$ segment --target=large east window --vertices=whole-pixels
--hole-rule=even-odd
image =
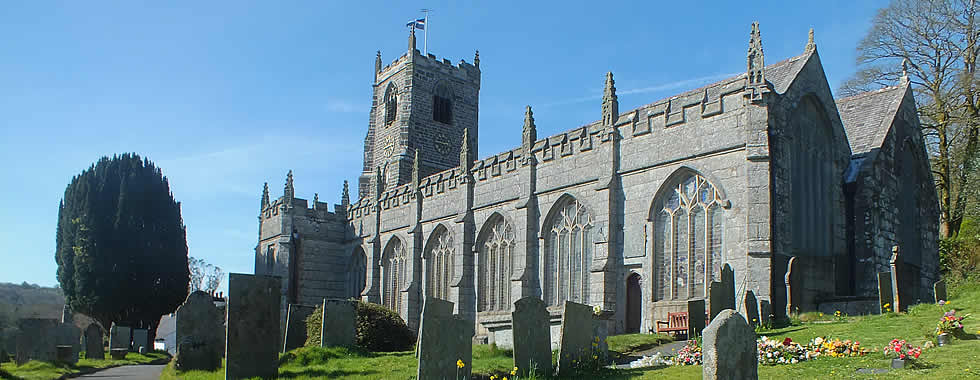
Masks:
[[[667,300],[683,300],[707,297],[707,283],[719,278],[722,264],[723,222],[724,218],[720,193],[703,177],[693,172],[676,180],[659,197],[654,204],[654,223],[653,249],[655,280],[654,298],[658,301]]]

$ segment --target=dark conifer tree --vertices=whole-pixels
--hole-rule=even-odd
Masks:
[[[185,227],[180,214],[180,204],[172,197],[167,179],[153,163],[135,154],[127,154],[103,158],[72,179],[60,204],[56,235],[56,260],[58,264],[58,279],[71,309],[93,317],[106,327],[115,322],[125,325],[150,329],[152,337],[160,317],[174,311],[187,297],[189,276]]]

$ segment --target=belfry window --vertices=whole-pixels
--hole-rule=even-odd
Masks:
[[[478,283],[478,311],[505,311],[510,309],[511,301],[510,281],[513,269],[513,264],[512,260],[515,243],[513,228],[503,217],[496,215],[487,222],[483,235],[478,243],[479,250]]]
[[[271,274],[274,270],[275,256],[275,252],[274,245],[268,245],[265,257],[266,261],[267,273]]]
[[[391,125],[395,121],[397,114],[397,97],[396,90],[393,84],[390,82],[384,94],[383,102],[385,106],[385,125]]]
[[[671,300],[683,300],[706,297],[709,282],[720,277],[721,266],[723,265],[722,250],[723,213],[720,194],[705,178],[692,172],[670,186],[654,203],[654,216],[653,254],[655,272],[654,297],[656,301]]]
[[[567,198],[555,207],[560,207],[545,226],[550,226],[545,239],[544,258],[542,276],[543,299],[549,305],[554,306],[561,305],[566,300],[585,304],[589,304],[589,277],[594,243],[592,238],[593,217],[586,207],[573,198]]]
[[[447,124],[452,124],[452,104],[453,94],[452,90],[448,84],[444,82],[440,82],[436,87],[433,97],[433,120],[439,122]]]

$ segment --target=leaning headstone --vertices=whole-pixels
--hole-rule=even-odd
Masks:
[[[176,368],[181,371],[196,370],[212,371],[220,367],[224,349],[222,315],[213,302],[213,297],[204,291],[195,291],[189,295],[182,305],[177,308],[175,321],[176,333]]]
[[[71,352],[63,352],[64,349],[60,349],[60,354],[57,360],[64,362],[74,364],[78,362],[79,353],[81,348],[80,343],[81,331],[78,327],[71,323],[59,323],[55,331],[56,346],[66,346],[70,348]]]
[[[729,296],[728,288],[724,282],[715,282],[710,282],[709,289],[709,299],[710,319],[713,320],[722,310],[735,308],[734,298]]]
[[[758,359],[755,333],[742,316],[733,310],[724,310],[708,325],[703,334],[702,352],[703,366],[703,379],[758,379]]]
[[[706,322],[705,317],[705,302],[703,299],[689,300],[687,304],[688,320],[688,339],[694,339],[702,334]]]
[[[760,300],[759,303],[760,321],[762,325],[767,327],[771,327],[774,316],[772,311],[772,307],[770,301],[766,300]]]
[[[453,313],[454,303],[432,297],[425,297],[420,327],[418,354],[417,379],[469,379],[472,368],[472,339],[475,332],[473,323]],[[464,366],[458,367],[457,361],[461,362]]]
[[[284,333],[285,335],[283,339],[284,344],[282,353],[304,346],[307,339],[307,334],[306,321],[307,317],[313,313],[315,307],[309,305],[293,304],[287,305],[287,312],[286,325]]]
[[[26,318],[18,321],[19,332],[16,342],[16,361],[19,366],[31,360],[35,360],[49,362],[56,360],[56,330],[59,324],[57,319]]]
[[[799,293],[801,289],[799,282],[800,275],[797,270],[797,258],[794,256],[789,259],[784,278],[786,297],[786,315],[788,316],[799,312],[801,299],[800,298]]]
[[[91,323],[86,329],[84,333],[85,339],[85,343],[86,359],[105,359],[105,353],[103,347],[103,341],[102,337],[103,335],[101,327],[95,323]]]
[[[753,291],[749,290],[745,293],[744,305],[746,314],[746,318],[749,322],[750,325],[754,327],[759,325],[760,318],[759,314],[758,301]]]
[[[552,374],[551,351],[550,344],[551,340],[550,333],[550,314],[544,301],[537,297],[529,296],[520,299],[515,302],[512,314],[513,332],[513,351],[514,365],[520,373],[526,375],[533,368],[536,374]]]
[[[119,326],[113,323],[110,328],[110,351],[113,349],[125,349],[128,351],[130,347],[131,337],[131,328],[124,326]]]
[[[593,341],[592,331],[592,308],[587,305],[565,301],[562,319],[558,358],[558,374],[569,373],[573,368],[572,361],[581,362],[590,356]]]
[[[234,380],[255,377],[266,379],[276,378],[278,371],[277,363],[279,354],[281,285],[281,278],[273,276],[254,275],[231,273],[228,278],[229,294],[227,304],[227,324],[225,380]]]
[[[947,293],[946,284],[944,280],[940,280],[934,283],[934,292],[935,302],[944,301],[948,300]]]
[[[889,311],[894,310],[892,284],[891,272],[880,272],[877,274],[878,284],[878,289],[880,313],[885,313]]]
[[[332,299],[333,300],[324,299],[322,311],[321,340],[321,347],[339,346],[352,347],[356,344],[356,327],[357,315],[356,306],[353,302],[348,300]]]
[[[139,350],[142,346],[144,348],[148,346],[148,330],[136,328],[132,332],[132,336],[133,340],[132,349],[133,352],[139,352]]]

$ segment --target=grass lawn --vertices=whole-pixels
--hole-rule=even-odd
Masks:
[[[876,375],[857,373],[860,368],[890,368],[890,360],[880,351],[893,338],[905,339],[916,346],[935,341],[934,330],[944,308],[933,304],[913,306],[908,313],[846,317],[844,321],[834,321],[833,316],[807,315],[800,324],[758,333],[774,338],[789,338],[804,343],[817,336],[856,340],[863,346],[874,351],[863,357],[837,358],[823,357],[793,365],[759,366],[760,379],[860,378],[871,379],[937,378],[942,379],[980,378],[980,339],[955,339],[951,345],[924,350],[917,368],[894,370]],[[350,379],[413,379],[417,368],[413,351],[390,353],[375,353],[339,348],[301,348],[281,356],[280,378],[293,379],[341,378]],[[668,367],[618,370],[604,369],[600,373],[578,374],[567,378],[637,379],[701,379],[701,366],[674,366]],[[474,345],[474,379],[486,379],[491,375],[507,375],[512,366],[511,350],[496,350],[488,345]],[[976,314],[964,320],[966,333],[980,334],[980,284],[971,284],[954,291],[947,309],[956,309],[958,315]],[[630,334],[609,337],[607,342],[613,355],[621,355],[644,350],[671,341],[670,336],[650,334]],[[181,380],[223,380],[223,369],[213,372],[192,371],[178,374]],[[172,364],[164,372],[163,380],[178,379]]]
[[[0,364],[0,378],[9,379],[42,380],[57,379],[64,375],[124,365],[137,364],[149,364],[153,362],[165,362],[170,355],[159,352],[150,352],[145,355],[129,352],[123,360],[114,360],[80,359],[76,365],[32,361],[19,366],[12,362]],[[104,357],[110,358],[108,351]]]

